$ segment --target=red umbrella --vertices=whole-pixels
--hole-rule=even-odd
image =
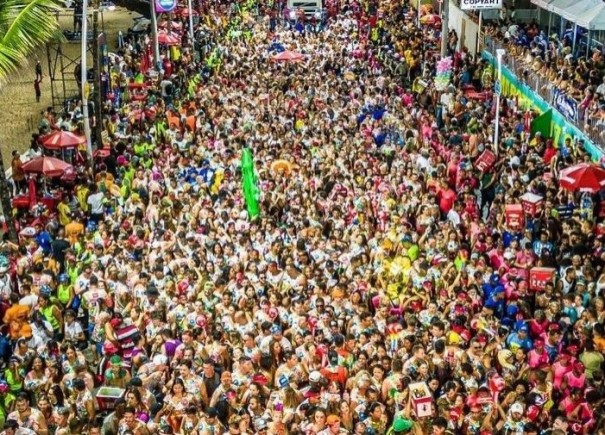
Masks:
[[[72,166],[60,159],[47,156],[42,156],[33,159],[25,163],[22,167],[25,173],[32,173],[41,174],[50,177],[59,177],[63,175],[66,170]]]
[[[182,30],[183,24],[179,22],[175,21],[170,21],[172,22],[166,21],[164,21],[160,23],[159,22],[158,27],[161,29],[165,29],[169,27],[173,30]]]
[[[577,191],[594,193],[598,192],[605,187],[605,169],[597,165],[586,163],[581,163],[561,170],[559,178],[559,182],[562,187],[570,191]]]
[[[174,33],[162,32],[158,32],[158,42],[163,45],[172,46],[178,45],[182,42],[181,41],[178,35]]]
[[[73,133],[61,130],[59,130],[42,137],[42,145],[46,148],[52,150],[58,150],[66,148],[74,148],[81,144],[87,143],[84,136],[80,136]]]
[[[298,62],[302,61],[303,57],[303,55],[299,53],[291,51],[286,50],[273,56],[272,60],[276,61],[293,62]]]

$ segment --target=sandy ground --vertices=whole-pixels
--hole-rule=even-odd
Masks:
[[[51,91],[51,82],[49,78],[49,68],[46,48],[42,47],[36,54],[31,56],[27,65],[23,65],[19,70],[10,77],[6,84],[0,86],[0,109],[3,119],[0,125],[0,149],[2,153],[5,165],[9,165],[11,152],[15,149],[21,151],[28,149],[32,133],[36,131],[41,111],[52,104]],[[118,7],[112,11],[103,11],[103,21],[99,15],[99,30],[104,22],[104,29],[110,51],[114,50],[117,44],[117,37],[120,30],[124,32],[132,25],[132,17],[140,15],[136,12],[132,12],[122,7]],[[42,62],[44,76],[41,88],[42,99],[38,104],[35,98],[34,85],[36,57]],[[64,41],[63,46],[65,56],[71,59],[80,59],[80,44],[73,42]],[[73,21],[69,10],[59,18],[62,28],[71,29]],[[67,85],[73,89],[73,94],[77,93],[77,83],[73,81]],[[60,89],[62,94],[62,85],[58,82],[55,87]],[[92,66],[90,54],[87,62]]]

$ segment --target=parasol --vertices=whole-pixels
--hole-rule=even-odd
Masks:
[[[605,187],[605,169],[593,164],[587,163],[582,163],[566,168],[560,171],[559,182],[562,187],[570,191],[576,191],[594,193],[598,192]]]
[[[46,156],[42,156],[33,159],[23,164],[23,169],[25,173],[30,173],[41,174],[48,177],[60,177],[72,166],[62,160],[52,157]]]
[[[180,45],[181,41],[180,37],[175,33],[170,33],[163,31],[162,32],[158,32],[157,36],[159,44],[170,46]]]
[[[73,133],[61,130],[58,130],[43,137],[41,140],[44,147],[50,150],[59,150],[67,148],[74,148],[87,142],[84,136],[77,135]]]

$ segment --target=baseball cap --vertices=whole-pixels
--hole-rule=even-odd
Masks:
[[[326,420],[326,424],[330,426],[340,422],[340,418],[338,416],[331,414],[333,415],[329,415]]]
[[[309,381],[314,383],[322,381],[321,380],[321,375],[319,371],[314,371],[310,373],[309,377]]]
[[[271,334],[280,334],[282,332],[282,328],[278,325],[274,324],[275,325],[272,325],[270,330]]]
[[[523,412],[523,405],[518,402],[515,402],[511,407],[510,409],[511,413],[518,413],[522,414]]]

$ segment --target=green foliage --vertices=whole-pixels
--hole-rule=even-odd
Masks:
[[[55,13],[63,7],[63,0],[0,0],[0,81],[4,81],[9,73],[13,72],[21,65],[27,62],[27,57],[38,47],[53,39],[61,36]]]

